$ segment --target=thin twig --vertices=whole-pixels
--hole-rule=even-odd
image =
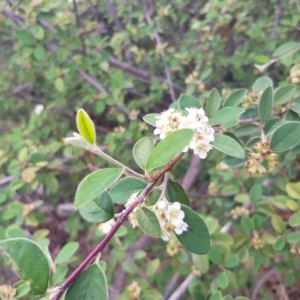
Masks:
[[[195,276],[191,273],[182,283],[178,288],[171,296],[168,300],[177,300],[181,299],[181,297],[186,291],[189,285],[193,279],[194,277]]]
[[[153,30],[153,34],[155,38],[158,48],[158,50],[162,58],[166,75],[170,94],[173,102],[174,101],[176,100],[176,96],[174,90],[171,74],[170,70],[169,69],[165,60],[165,54],[161,38],[158,32],[154,29]],[[149,8],[147,5],[147,1],[149,4],[149,1],[143,0],[144,7],[145,17],[149,25],[153,25],[154,28],[153,22],[151,18],[151,13],[149,12]],[[150,9],[152,10],[152,6]]]
[[[111,16],[113,20],[118,31],[123,31],[124,29],[124,28],[122,24],[118,18],[117,13],[115,8],[109,0],[105,0],[105,5],[106,3],[107,10]]]
[[[76,23],[79,30],[81,28],[79,16],[78,11],[76,0],[73,0],[73,9],[76,21]],[[79,35],[80,40],[81,40],[82,45],[82,49],[84,56],[86,53],[86,48],[84,38],[82,35]]]
[[[276,273],[276,268],[273,268],[266,273],[264,275],[257,283],[255,288],[253,292],[251,300],[256,300],[260,298],[258,298],[259,292],[261,288],[270,277]]]

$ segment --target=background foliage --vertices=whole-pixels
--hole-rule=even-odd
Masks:
[[[0,187],[0,239],[15,237],[29,237],[54,256],[55,268],[50,280],[53,285],[60,284],[68,273],[89,253],[103,235],[98,226],[85,222],[73,208],[73,199],[77,185],[86,175],[97,168],[110,166],[102,159],[79,148],[63,145],[62,138],[70,135],[75,128],[75,112],[83,106],[95,122],[98,142],[108,153],[137,170],[132,158],[131,147],[136,141],[153,130],[142,121],[142,116],[164,110],[183,93],[191,93],[203,103],[214,86],[218,89],[223,101],[233,89],[246,88],[252,91],[252,85],[262,72],[273,80],[274,86],[288,86],[277,100],[276,113],[285,113],[284,121],[299,121],[298,67],[291,68],[299,61],[299,12],[296,1],[237,1],[233,0],[187,1],[121,1],[117,0],[72,2],[32,0],[28,1],[1,1],[0,6],[0,92]],[[125,224],[102,256],[112,299],[129,299],[126,286],[136,279],[142,288],[142,299],[166,299],[186,277],[191,284],[182,299],[222,299],[221,293],[234,296],[243,295],[253,299],[298,299],[299,271],[299,210],[300,188],[298,168],[299,145],[290,150],[279,155],[280,168],[273,174],[249,177],[243,165],[213,150],[207,159],[200,162],[188,155],[173,171],[174,179],[179,180],[188,193],[193,208],[204,216],[211,234],[212,244],[209,254],[202,256],[190,255],[173,241],[167,245],[159,240],[153,240]],[[27,282],[19,281],[6,258],[0,256],[0,283],[16,284],[18,297],[29,299]],[[249,147],[260,132],[252,123],[231,130]],[[257,118],[252,105],[245,101],[241,104],[246,111],[241,119]],[[257,280],[266,276],[262,289],[256,293]],[[267,64],[273,60],[279,60],[266,68],[255,68],[254,64]],[[265,129],[270,131],[277,121],[272,117]],[[233,210],[243,205],[248,213]],[[224,225],[232,227],[230,234],[224,232]],[[267,121],[271,117],[262,113],[263,109],[259,115]],[[237,211],[237,217],[230,223]]]

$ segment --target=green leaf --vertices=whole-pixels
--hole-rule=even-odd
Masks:
[[[259,115],[261,122],[265,123],[271,118],[273,107],[273,88],[271,87],[267,87],[263,92],[260,99],[258,109]]]
[[[290,52],[294,50],[298,47],[300,46],[300,44],[297,42],[289,42],[280,46],[274,50],[272,56],[273,58],[288,54]]]
[[[59,77],[55,79],[54,84],[55,87],[58,92],[63,93],[65,88],[64,82],[62,78],[60,77]]]
[[[281,252],[284,248],[286,244],[286,241],[284,237],[278,237],[274,244],[273,243],[273,247],[274,251],[279,252]]]
[[[156,273],[161,263],[159,259],[157,258],[152,260],[147,263],[146,272],[147,276],[150,277]]]
[[[256,201],[257,203],[258,199],[259,201],[262,194],[261,184],[254,184],[251,188],[249,192],[249,195],[251,202],[255,203]]]
[[[227,274],[224,272],[220,272],[222,273],[219,273],[216,279],[216,282],[219,288],[220,287],[221,289],[225,289],[228,285],[229,281]]]
[[[60,250],[55,259],[55,263],[58,264],[64,263],[65,262],[70,259],[77,250],[79,246],[79,243],[77,242],[69,242]]]
[[[22,43],[27,46],[33,46],[35,45],[35,41],[32,35],[25,30],[21,30],[23,31],[17,31],[16,34],[18,40]]]
[[[209,125],[214,126],[212,125],[220,124],[224,122],[232,119],[242,114],[245,110],[241,108],[233,107],[226,107],[222,109],[214,114],[209,120]]]
[[[233,138],[223,134],[219,134],[217,133],[215,134],[214,135],[214,141],[211,143],[214,148],[224,153],[237,158],[243,159],[245,156],[245,151],[243,147],[234,139]]]
[[[238,255],[234,253],[230,254],[225,260],[224,263],[224,267],[227,268],[231,269],[236,267],[239,264],[240,260],[240,259]]]
[[[239,105],[244,99],[248,91],[247,89],[239,89],[234,91],[226,98],[226,99],[223,106],[226,107],[235,107],[239,106]]]
[[[255,91],[261,92],[263,91],[268,87],[272,87],[273,85],[272,80],[268,77],[264,76],[259,78],[258,78],[254,83],[252,88],[254,92]]]
[[[134,177],[128,176],[120,180],[115,184],[114,184],[110,190],[110,197],[111,195],[113,203],[125,204],[132,193],[142,191],[147,185],[147,183],[140,179]]]
[[[82,217],[86,220],[90,222],[96,223],[100,223],[105,222],[113,218],[114,214],[114,208],[112,200],[110,194],[106,191],[100,194],[102,195],[96,197],[93,201],[87,203],[79,208],[79,211]]]
[[[207,254],[203,255],[200,255],[192,254],[192,259],[193,263],[196,267],[201,273],[202,274],[206,274],[208,272],[209,268],[209,259]]]
[[[22,238],[14,238],[0,241],[0,246],[7,255],[12,259],[15,264],[17,268],[18,273],[21,278],[30,282],[31,286],[32,293],[35,295],[39,295],[45,293],[48,287],[49,276],[50,272],[48,260],[46,256],[40,246],[34,242],[28,239]]]
[[[77,208],[88,203],[92,201],[104,191],[110,187],[113,183],[117,181],[122,174],[125,169],[117,168],[109,168],[105,169],[98,170],[90,174],[83,179],[77,188],[74,205]]]
[[[206,109],[205,107],[206,114],[209,118],[213,116],[219,109],[220,108],[221,100],[218,90],[215,88],[213,88],[210,92],[208,98],[206,102]]]
[[[155,238],[159,238],[161,235],[161,230],[160,225],[156,216],[152,211],[146,208],[142,207],[138,212],[138,221],[139,225],[144,232],[151,236]]]
[[[150,155],[154,147],[153,141],[152,137],[144,137],[142,138],[136,142],[133,148],[133,156],[135,161],[139,167],[143,170],[147,169],[146,168],[146,165]]]
[[[274,105],[279,105],[284,104],[290,101],[293,97],[296,91],[296,89],[294,85],[286,85],[284,86],[278,87],[274,92]]]
[[[223,128],[230,128],[235,126],[239,124],[239,120],[238,118],[235,118],[231,119],[222,123],[221,126]]]
[[[280,233],[284,233],[286,229],[286,227],[284,223],[284,222],[281,217],[275,214],[273,214],[271,218],[271,222],[273,227],[276,232]]]
[[[246,157],[243,159],[236,158],[228,155],[225,155],[225,156],[223,160],[225,163],[226,164],[231,167],[235,167],[241,165],[242,165],[247,161],[247,157]]]
[[[287,194],[291,197],[295,199],[300,199],[300,182],[292,183],[294,182],[290,182],[288,183],[287,183],[285,187],[286,189]]]
[[[220,291],[216,291],[212,293],[209,299],[210,300],[222,300],[222,293]]]
[[[96,140],[96,134],[95,127],[93,122],[90,118],[88,114],[82,109],[80,109],[77,113],[76,121],[77,123],[77,127],[79,132],[84,139],[91,144],[94,144]]]
[[[270,149],[275,152],[280,152],[288,150],[292,148],[298,144],[300,140],[300,122],[292,121],[288,122],[286,122],[278,126],[273,132],[270,141]]]
[[[300,236],[298,232],[291,232],[293,233],[289,233],[286,237],[287,242],[290,243],[299,244],[300,240]]]
[[[147,123],[155,127],[156,127],[156,117],[161,115],[156,113],[150,113],[152,114],[148,114],[143,117],[143,120]]]
[[[295,213],[290,217],[289,222],[290,226],[295,227],[295,226],[299,226],[300,224],[300,213],[298,212],[296,213]]]
[[[178,183],[171,180],[168,180],[167,187],[167,198],[169,202],[178,202],[185,205],[190,206],[190,202],[188,197],[185,192],[185,191],[182,186]]]
[[[37,60],[42,60],[44,58],[45,54],[45,49],[41,46],[38,46],[36,49],[35,47],[34,56]]]
[[[150,156],[146,166],[146,170],[151,170],[163,165],[167,163],[183,150],[190,142],[194,135],[194,131],[190,129],[182,129],[175,131],[169,135],[164,139],[155,147]]]
[[[184,205],[180,205],[185,215],[184,220],[188,225],[188,230],[179,235],[176,234],[177,238],[182,245],[189,251],[196,254],[205,254],[209,251],[210,245],[210,239],[208,230],[204,222],[198,214],[188,207]]]
[[[190,107],[200,108],[202,107],[199,100],[196,98],[190,95],[186,94],[182,94],[179,99],[178,101],[179,105],[179,109],[181,110],[185,110],[185,108],[192,108]]]
[[[238,296],[234,299],[237,300],[251,300],[247,297],[241,296]]]
[[[77,299],[84,300],[96,300],[94,299],[108,300],[108,287],[107,283],[106,278],[102,270],[98,264],[94,264],[82,272],[79,276],[72,284],[68,290],[65,296],[65,300],[73,300]]]
[[[250,233],[254,230],[254,226],[252,220],[250,218],[246,217],[242,217],[240,224],[242,230],[246,233]]]

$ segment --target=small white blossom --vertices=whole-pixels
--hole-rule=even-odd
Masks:
[[[199,156],[202,159],[206,158],[207,154],[212,148],[212,146],[211,145],[204,142],[202,143],[197,143],[195,146],[194,150],[194,154]]]
[[[39,104],[35,106],[34,111],[36,115],[40,115],[41,113],[44,109],[44,105],[43,104]]]
[[[177,225],[175,229],[175,233],[179,235],[183,233],[184,230],[185,232],[188,228],[188,224],[182,221],[179,225]]]
[[[175,226],[179,225],[182,221],[184,217],[184,213],[181,209],[181,206],[179,202],[174,202],[173,204],[169,204],[167,210],[167,219]]]

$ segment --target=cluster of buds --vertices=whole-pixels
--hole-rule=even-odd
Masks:
[[[300,255],[300,246],[299,246],[295,244],[291,244],[290,247],[290,253],[295,254],[296,254]]]
[[[291,83],[295,84],[299,84],[300,82],[300,64],[296,64],[290,71],[290,75],[289,77],[291,81]]]
[[[167,254],[171,257],[173,257],[177,255],[179,251],[179,247],[180,245],[178,241],[174,239],[170,239],[167,245],[166,250]]]
[[[24,204],[23,207],[22,215],[25,217],[26,216],[32,211],[33,211],[35,207],[34,204],[30,203],[28,204]]]
[[[265,245],[265,241],[262,239],[260,237],[257,231],[253,231],[251,242],[250,242],[252,247],[256,250],[258,250],[262,249]]]
[[[204,90],[205,92],[205,85],[201,80],[199,76],[199,73],[197,71],[193,71],[185,80],[185,83],[188,84],[194,84],[198,86],[199,91],[203,92]]]
[[[15,293],[16,295],[16,289],[12,287],[9,285],[8,285],[5,284],[0,286],[0,299],[7,300],[13,300],[14,298]]]
[[[257,105],[259,102],[260,96],[260,92],[256,91],[252,91],[250,92],[246,95],[244,100],[245,100],[246,103],[251,104]]]
[[[247,153],[248,158],[249,158],[245,164],[245,166],[248,170],[248,175],[258,174],[262,175],[267,173],[267,169],[261,164],[265,161],[266,161],[268,165],[268,170],[269,172],[273,172],[275,167],[278,165],[277,158],[277,154],[273,153],[269,148],[270,144],[268,141],[264,142],[256,143],[252,146],[256,153],[252,152]]]
[[[230,215],[231,213],[232,218],[236,220],[237,219],[240,217],[248,217],[250,213],[250,211],[248,209],[241,206],[238,206],[231,210]]]
[[[202,108],[185,108],[187,115],[185,115],[180,111],[175,110],[174,108],[171,108],[166,111],[162,112],[159,116],[156,117],[156,127],[157,127],[154,131],[154,135],[159,135],[160,139],[164,139],[168,135],[177,130],[186,128],[193,129],[195,133],[191,141],[188,146],[182,151],[185,152],[191,149],[193,150],[195,155],[197,155],[202,159],[206,158],[207,154],[212,148],[210,144],[214,139],[214,129],[208,125],[208,119],[205,112]]]
[[[191,267],[191,273],[195,276],[200,277],[202,275],[200,271],[193,265]]]
[[[210,183],[207,190],[208,195],[210,195],[215,196],[219,194],[219,190],[216,186],[214,182],[210,182]]]
[[[133,281],[127,288],[127,289],[129,292],[129,299],[132,300],[140,300],[141,287],[139,285],[136,281]]]
[[[139,210],[141,205],[137,205],[130,214],[128,218],[134,229],[135,228],[139,226],[138,219],[137,215],[138,211]],[[138,192],[133,192],[128,199],[126,204],[125,205],[126,209],[127,208],[133,204],[136,200],[138,196]]]
[[[231,89],[223,88],[221,91],[221,95],[224,97],[226,97],[230,95],[231,91]]]

